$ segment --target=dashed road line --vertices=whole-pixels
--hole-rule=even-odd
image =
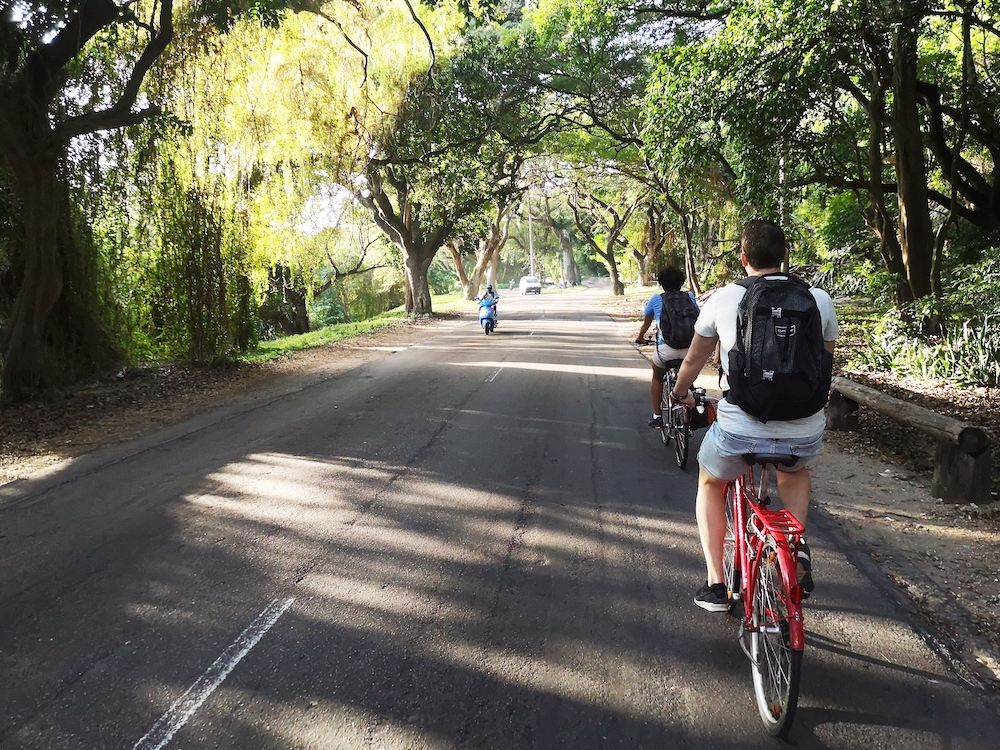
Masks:
[[[164,747],[226,678],[247,653],[256,645],[291,605],[295,598],[289,598],[282,601],[275,598],[205,672],[170,708],[134,746],[132,750],[158,750]]]

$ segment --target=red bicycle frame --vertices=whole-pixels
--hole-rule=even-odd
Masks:
[[[755,488],[754,466],[748,466],[746,473],[727,485],[727,493],[732,492],[734,563],[740,570],[740,591],[732,593],[742,601],[744,632],[751,632],[757,628],[753,622],[754,589],[766,539],[770,536],[775,542],[784,591],[788,592],[787,617],[789,644],[793,650],[803,651],[805,641],[804,620],[802,612],[802,590],[798,583],[795,562],[799,541],[805,529],[793,515],[786,510],[772,510],[766,507],[768,501],[767,488],[773,464],[764,464],[759,484],[759,490]]]

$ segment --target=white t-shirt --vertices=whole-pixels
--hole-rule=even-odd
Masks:
[[[824,431],[826,422],[824,409],[806,418],[784,421],[771,420],[764,424],[724,399],[719,402],[717,416],[721,429],[731,434],[747,437],[782,438],[803,438],[815,436]],[[705,302],[695,326],[695,332],[706,338],[718,337],[721,345],[721,363],[727,379],[724,387],[728,388],[729,351],[736,345],[738,305],[747,290],[738,284],[729,284],[716,292]],[[815,288],[810,288],[820,310],[824,341],[834,341],[838,338],[839,328],[832,299],[825,291]],[[780,274],[768,274],[769,277],[785,278]]]

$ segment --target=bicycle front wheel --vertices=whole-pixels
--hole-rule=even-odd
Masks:
[[[781,566],[788,563],[782,558],[776,542],[768,535],[761,550],[754,585],[752,614],[751,649],[753,684],[759,712],[766,729],[771,735],[785,737],[794,718],[799,694],[802,651],[791,649],[789,635],[790,593],[785,585]]]
[[[674,441],[675,458],[678,467],[682,469],[686,467],[689,449],[690,427],[690,423],[684,407],[673,407],[671,411],[672,418],[671,418]]]
[[[661,439],[664,445],[668,445],[671,437],[671,431],[670,422],[672,410],[671,400],[669,394],[672,390],[673,386],[673,380],[669,371],[664,378],[661,399],[661,413],[664,425],[660,431]]]

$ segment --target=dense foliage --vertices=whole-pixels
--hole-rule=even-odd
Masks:
[[[0,339],[4,396],[18,396],[136,361],[177,358],[209,363],[232,358],[268,338],[369,317],[400,305],[415,313],[431,313],[431,295],[462,288],[471,296],[486,279],[503,286],[532,270],[547,280],[575,283],[582,274],[607,273],[619,294],[629,284],[649,284],[664,263],[684,266],[692,289],[699,293],[740,273],[733,246],[742,222],[757,215],[778,218],[793,241],[793,264],[837,295],[864,301],[877,320],[854,365],[897,370],[969,384],[997,384],[998,309],[987,301],[1000,299],[1000,203],[994,157],[1000,153],[999,18],[993,3],[922,3],[670,0],[642,7],[616,0],[548,0],[527,6],[516,3],[215,0],[141,2],[12,0],[0,19]]]

